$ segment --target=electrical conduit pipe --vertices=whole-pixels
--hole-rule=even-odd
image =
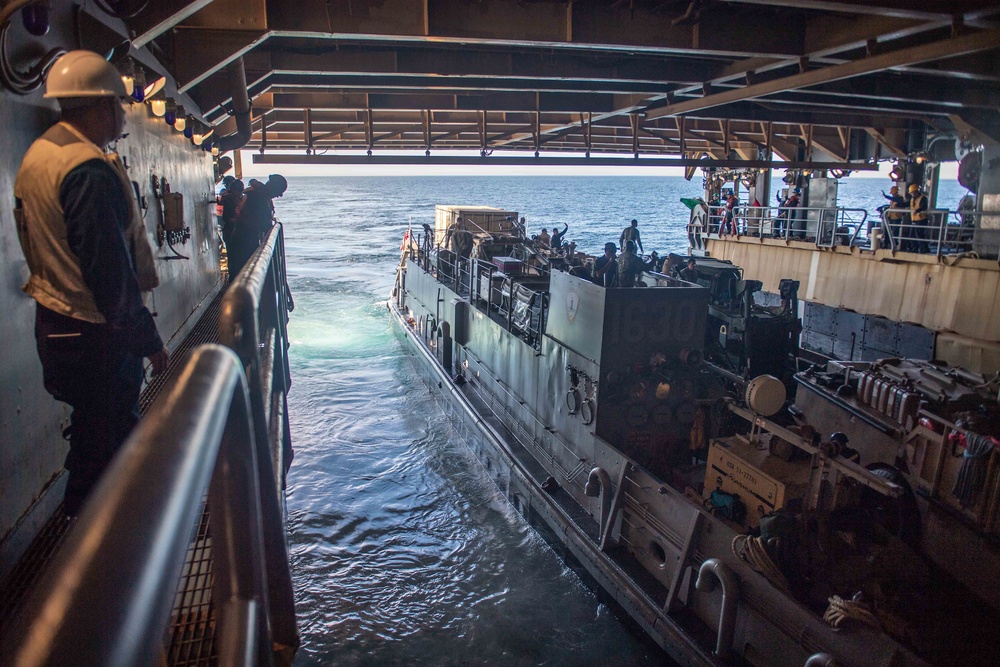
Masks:
[[[252,135],[250,104],[243,58],[241,56],[227,66],[227,74],[232,100],[232,113],[236,122],[236,132],[220,138],[216,144],[220,152],[224,152],[240,149],[248,143]]]

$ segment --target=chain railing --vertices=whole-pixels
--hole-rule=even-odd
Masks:
[[[282,228],[277,224],[222,298],[220,336],[227,347],[205,344],[194,351],[167,392],[161,395],[127,440],[73,526],[71,534],[0,648],[0,665],[151,665],[163,663],[162,641],[194,527],[207,493],[210,524],[217,665],[289,664],[299,641],[286,545],[282,488],[290,452],[285,395],[289,386],[286,324],[291,302],[286,285]]]

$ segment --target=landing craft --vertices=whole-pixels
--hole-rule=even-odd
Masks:
[[[283,326],[289,306],[278,227],[224,296],[213,202],[213,153],[251,148],[255,163],[676,166],[704,178],[706,209],[689,223],[690,255],[732,262],[757,289],[734,310],[708,289],[649,274],[644,300],[606,293],[560,266],[533,265],[520,238],[481,259],[486,268],[462,287],[460,267],[432,247],[411,252],[394,297],[399,321],[429,375],[449,393],[448,404],[479,421],[480,453],[517,505],[565,534],[569,550],[647,631],[684,662],[770,664],[910,664],[994,662],[989,637],[995,605],[996,459],[989,436],[1000,342],[996,309],[998,109],[996,4],[988,1],[936,2],[753,0],[708,3],[365,0],[341,3],[111,1],[46,3],[17,0],[0,9],[0,101],[7,141],[0,188],[11,202],[13,177],[23,152],[57,117],[38,87],[61,50],[84,48],[108,56],[131,86],[126,136],[118,142],[155,252],[162,285],[147,299],[185,381],[215,377],[216,383],[182,385],[156,408],[151,400],[164,383],[150,382],[134,458],[148,474],[112,476],[103,500],[81,518],[48,575],[38,574],[68,532],[60,517],[66,413],[44,390],[34,348],[31,303],[19,290],[27,276],[10,215],[0,227],[2,337],[7,347],[0,397],[0,560],[5,648],[29,636],[45,638],[32,662],[153,663],[166,625],[174,629],[165,660],[253,654],[249,662],[287,664],[298,642],[281,522],[288,377]],[[891,522],[868,534],[850,522],[834,524],[826,546],[856,554],[875,533],[900,549],[875,560],[892,577],[855,600],[850,585],[817,593],[819,579],[784,572],[788,594],[755,541],[731,538],[778,506],[820,515],[851,502]],[[220,518],[233,559],[205,550],[209,524],[198,517],[209,462],[195,474],[170,464],[233,440],[256,445],[261,504],[231,493]],[[889,160],[900,189],[923,184],[928,212],[887,211],[874,224],[836,206],[835,181]],[[819,366],[793,368],[794,410],[773,381],[757,380],[753,317],[768,307],[784,325],[802,320],[801,357]],[[955,640],[935,654],[921,642],[939,637],[903,613],[924,572],[960,581],[968,615],[950,613],[947,598],[929,614]],[[74,614],[42,633],[12,632],[8,621],[31,596],[60,595],[66,581],[88,581],[71,600]],[[935,208],[936,165],[955,160],[972,195],[957,212]],[[755,191],[734,213],[735,231],[713,199],[721,186]],[[783,188],[803,190],[796,211],[773,203],[772,168],[787,170]],[[84,535],[108,547],[96,568],[79,553]],[[713,517],[686,489],[719,487]],[[767,299],[785,300],[780,280],[798,282],[799,311]],[[237,351],[203,350],[187,361],[184,350],[215,339]],[[22,630],[45,615],[37,603],[24,605]],[[188,608],[170,609],[179,571]],[[226,439],[212,415],[235,414]],[[774,539],[789,544],[788,526],[771,521]],[[706,464],[705,476],[681,461],[689,455]],[[891,586],[900,574],[914,574],[913,586]],[[194,547],[185,555],[184,541],[196,525]],[[169,450],[170,460],[143,458]]]

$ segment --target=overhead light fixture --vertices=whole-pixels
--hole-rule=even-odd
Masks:
[[[177,118],[177,107],[175,101],[171,98],[167,98],[165,105],[164,121],[171,126],[175,125]]]
[[[894,181],[901,181],[904,175],[904,172],[898,164],[894,165],[889,174],[890,179]]]
[[[161,89],[151,96],[147,96],[147,101],[150,106],[152,114],[156,117],[164,117],[166,112],[167,104],[167,98],[165,94]]]
[[[214,144],[212,145],[211,152],[212,156],[217,157],[220,153],[218,145]]]
[[[193,121],[190,128],[192,133],[191,137],[192,141],[195,146],[201,146],[205,138],[205,126],[199,121]]]
[[[124,70],[121,76],[125,91],[127,96],[132,96],[134,91],[135,74],[135,69],[134,62],[130,59],[126,59],[124,66]]]
[[[135,102],[143,102],[145,99],[146,81],[145,74],[142,68],[140,67],[135,70],[132,93],[131,91],[131,96]]]
[[[174,129],[180,132],[184,132],[187,125],[187,121],[185,111],[183,106],[177,104],[176,111],[176,119],[173,125]]]
[[[49,2],[37,2],[22,8],[22,22],[27,32],[34,36],[39,37],[46,35],[50,29],[49,12]]]
[[[186,138],[191,139],[193,138],[194,131],[193,127],[195,123],[194,119],[189,115],[184,122],[183,134]],[[178,124],[180,124],[181,120],[179,117]]]

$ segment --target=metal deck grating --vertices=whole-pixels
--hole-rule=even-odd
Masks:
[[[216,664],[217,654],[215,643],[215,620],[211,592],[213,581],[213,571],[211,553],[211,539],[209,535],[209,512],[204,509],[196,533],[189,548],[185,564],[175,597],[174,609],[165,638],[167,664],[179,667]]]
[[[216,650],[214,638],[214,608],[211,601],[212,567],[208,512],[206,507],[202,513],[192,538],[175,596],[175,604],[164,640],[167,664],[182,667],[216,664]],[[4,581],[0,585],[0,635],[5,630],[21,608],[29,594],[45,572],[69,533],[73,521],[65,516],[60,505]],[[140,397],[140,410],[144,415],[160,393],[170,382],[186,360],[189,352],[199,345],[218,341],[218,324],[222,295],[221,291],[206,310],[197,324],[173,352],[166,372],[148,382]]]

